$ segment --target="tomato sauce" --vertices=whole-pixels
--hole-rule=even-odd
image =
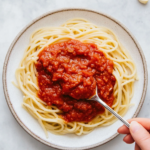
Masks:
[[[81,121],[88,122],[90,121],[99,114],[103,113],[105,110],[98,102],[85,100],[92,96],[95,92],[96,84],[98,88],[98,94],[100,98],[104,101],[111,107],[114,99],[113,92],[114,85],[116,80],[113,74],[112,75],[113,69],[113,61],[107,58],[106,57],[103,52],[98,49],[96,44],[90,43],[83,43],[77,40],[69,40],[67,41],[50,45],[46,47],[40,52],[38,56],[39,58],[36,64],[35,64],[37,72],[37,79],[39,87],[38,94],[39,97],[50,106],[50,105],[54,105],[62,111],[61,116],[64,120],[68,122],[77,121]]]

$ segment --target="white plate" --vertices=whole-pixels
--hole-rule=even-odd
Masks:
[[[31,135],[38,140],[45,144],[56,148],[63,149],[88,149],[105,143],[117,136],[117,129],[123,124],[119,121],[118,121],[111,125],[107,127],[103,127],[97,128],[94,131],[87,135],[79,136],[71,134],[63,135],[56,135],[49,133],[49,139],[46,138],[43,130],[37,121],[27,112],[23,109],[21,105],[23,100],[22,93],[10,82],[16,81],[15,76],[15,72],[22,58],[24,52],[29,42],[29,38],[31,34],[35,30],[40,27],[51,26],[59,26],[65,22],[69,19],[78,17],[86,19],[95,24],[99,26],[104,26],[110,28],[118,37],[123,45],[127,48],[135,63],[136,63],[139,80],[135,84],[135,92],[132,101],[135,105],[129,109],[127,113],[123,118],[128,119],[137,116],[143,103],[145,97],[147,86],[147,69],[145,59],[143,55],[142,51],[138,43],[135,39],[126,28],[113,18],[101,13],[90,10],[80,9],[63,9],[65,10],[60,10],[53,12],[48,13],[43,15],[35,20],[24,28],[18,35],[14,40],[8,51],[5,61],[4,65],[3,74],[3,85],[6,98],[9,107],[14,116],[21,126]]]

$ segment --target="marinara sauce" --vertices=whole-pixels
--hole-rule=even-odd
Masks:
[[[38,56],[39,58],[36,64],[38,86],[39,84],[38,96],[45,102],[49,105],[54,105],[62,111],[61,115],[65,121],[69,122],[76,121],[81,121],[88,122],[92,120],[97,115],[104,112],[106,110],[98,102],[86,100],[86,99],[91,97],[95,92],[96,84],[98,88],[98,94],[100,98],[104,101],[111,107],[113,103],[114,98],[113,93],[113,88],[116,80],[113,74],[112,75],[113,69],[113,61],[107,58],[106,57],[103,52],[99,50],[95,44],[91,43],[83,43],[77,40],[69,40],[67,41],[56,44],[53,44],[46,47],[40,52]]]

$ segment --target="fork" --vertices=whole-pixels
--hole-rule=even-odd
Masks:
[[[129,128],[130,126],[130,124],[125,120],[117,113],[111,108],[103,101],[99,98],[97,91],[97,87],[96,85],[96,90],[95,95],[94,95],[90,98],[87,100],[93,100],[98,102],[110,112],[117,118],[121,121]]]

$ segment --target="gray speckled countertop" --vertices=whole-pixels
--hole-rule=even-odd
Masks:
[[[129,29],[139,42],[144,52],[146,59],[147,63],[148,71],[150,71],[150,1],[147,5],[143,5],[138,2],[138,0],[0,0],[0,76],[2,79],[2,72],[4,59],[8,49],[11,43],[14,38],[23,27],[37,17],[48,11],[51,11],[56,9],[73,7],[80,8],[86,8],[91,9],[102,12],[112,16],[121,22]],[[33,138],[21,128],[12,115],[8,107],[4,96],[3,89],[2,80],[0,80],[0,150],[53,150],[53,149],[39,142]],[[134,149],[134,144],[128,145],[122,141],[123,137],[124,136],[120,135],[114,139],[106,144],[93,149],[94,150],[121,150]],[[149,86],[148,88],[146,98],[138,117],[145,117],[150,118],[150,97]],[[150,85],[149,81],[148,86]]]

